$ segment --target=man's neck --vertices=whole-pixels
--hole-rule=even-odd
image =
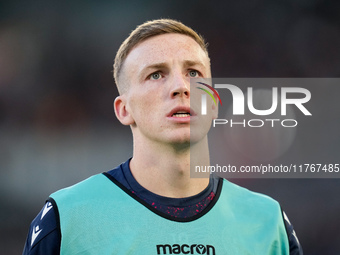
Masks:
[[[134,154],[130,164],[131,171],[134,177],[141,186],[158,195],[177,198],[193,196],[204,190],[207,186],[209,182],[209,175],[205,178],[190,178],[190,165],[209,165],[209,155],[207,138],[194,145],[180,146],[171,146],[167,144],[162,144],[150,141],[134,141]]]

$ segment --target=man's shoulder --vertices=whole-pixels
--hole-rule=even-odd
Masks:
[[[228,200],[230,204],[235,205],[233,206],[241,207],[245,209],[252,209],[252,211],[259,211],[263,212],[267,210],[270,211],[274,210],[280,213],[281,209],[280,204],[276,200],[271,197],[267,195],[250,190],[237,184],[231,182],[223,178],[223,187],[222,191],[224,194],[224,199]]]
[[[125,195],[123,191],[103,173],[92,176],[84,180],[73,185],[59,190],[51,194],[50,198],[54,200],[56,204],[59,209],[63,208],[67,208],[71,210],[76,208],[85,206],[89,204],[89,203],[94,204],[106,203],[110,200],[114,200],[117,204],[120,200],[124,200]]]
[[[92,189],[95,189],[97,185],[99,185],[102,180],[102,179],[106,177],[102,174],[98,174],[91,176],[88,178],[68,187],[63,188],[51,194],[51,197],[61,197],[65,196],[76,195],[76,191],[81,192],[84,194],[88,193],[90,194]]]
[[[229,193],[230,192],[233,192],[234,195],[245,197],[249,197],[249,199],[253,199],[256,198],[260,200],[267,201],[276,202],[276,200],[269,196],[255,191],[253,191],[241,186],[226,179],[223,179],[223,183],[224,189],[227,189]]]
[[[98,193],[104,191],[106,187],[106,189],[111,189],[113,185],[112,186],[113,181],[110,177],[114,172],[116,176],[122,176],[121,170],[122,166],[127,163],[123,163],[112,170],[105,172],[96,174],[91,176],[84,180],[78,182],[73,185],[63,188],[51,194],[50,197],[55,198],[61,199],[65,198],[79,195],[84,196],[90,196],[88,197],[94,196]]]

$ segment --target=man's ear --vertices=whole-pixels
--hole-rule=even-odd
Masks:
[[[126,97],[123,95],[116,97],[114,101],[114,108],[115,114],[118,120],[124,125],[130,125],[134,124],[134,120],[127,106],[126,101]]]

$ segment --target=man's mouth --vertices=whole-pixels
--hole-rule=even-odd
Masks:
[[[179,112],[175,112],[172,116],[173,117],[183,118],[185,117],[189,117],[192,115],[188,112],[184,111],[177,111]]]
[[[176,118],[178,120],[182,119],[188,121],[186,120],[191,119],[191,117],[196,116],[195,112],[189,107],[183,106],[179,106],[174,108],[167,114],[167,117]]]

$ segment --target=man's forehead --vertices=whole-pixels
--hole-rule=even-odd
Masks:
[[[134,64],[138,64],[140,67],[154,64],[159,63],[163,63],[170,59],[180,59],[184,62],[196,62],[196,63],[200,62],[205,65],[205,62],[209,59],[207,55],[196,41],[190,37],[186,35],[178,34],[162,34],[149,38],[135,46],[128,55],[125,61],[126,62]]]

